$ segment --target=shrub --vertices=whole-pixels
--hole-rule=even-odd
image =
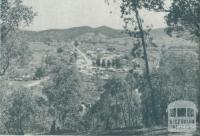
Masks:
[[[62,48],[58,48],[57,51],[57,53],[62,53],[63,51],[63,49]]]
[[[39,79],[38,78],[40,79],[44,74],[44,71],[42,67],[41,67],[37,68],[37,69],[35,73],[35,79]]]

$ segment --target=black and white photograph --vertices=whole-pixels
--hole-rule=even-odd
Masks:
[[[200,0],[0,0],[0,71],[0,135],[54,135],[77,136],[200,136]]]

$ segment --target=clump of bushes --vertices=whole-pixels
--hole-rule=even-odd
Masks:
[[[62,53],[63,51],[63,49],[62,48],[58,48],[57,51],[57,53]]]
[[[37,68],[35,74],[34,79],[41,79],[42,76],[43,78],[45,71],[44,73],[44,69],[42,67],[38,67],[40,68]]]

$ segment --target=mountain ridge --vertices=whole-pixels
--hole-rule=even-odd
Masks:
[[[22,30],[20,34],[20,35],[27,39],[29,41],[39,41],[43,42],[50,39],[61,41],[64,41],[73,40],[77,37],[84,34],[89,33],[93,33],[97,34],[100,33],[110,38],[116,38],[127,37],[130,35],[123,33],[125,31],[118,29],[113,28],[106,26],[102,26],[94,28],[89,26],[82,26],[80,27],[75,27],[64,29],[53,29],[38,31]],[[151,33],[158,35],[166,35],[164,31],[164,28],[156,28],[158,29],[153,29]]]

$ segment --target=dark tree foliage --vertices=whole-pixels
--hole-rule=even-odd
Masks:
[[[106,67],[106,62],[104,58],[102,61],[102,67]]]
[[[107,62],[107,67],[110,67],[111,65],[111,61],[109,59]]]
[[[97,58],[96,63],[96,64],[99,68],[100,64],[101,66],[100,62],[100,58]]]
[[[78,47],[79,43],[78,41],[74,41],[74,46],[77,47]]]
[[[44,76],[44,69],[41,67],[37,68],[36,70],[34,79],[35,78],[38,79],[36,78],[41,79],[42,76]]]
[[[55,119],[52,123],[50,132],[52,133],[50,134],[55,134],[56,130],[56,123]]]
[[[122,66],[121,62],[119,58],[115,59],[115,64],[116,68],[120,68]]]
[[[129,78],[123,78],[116,76],[114,76],[114,77],[108,80],[103,87],[105,91],[102,93],[100,98],[90,109],[86,116],[87,123],[91,130],[92,129],[105,129],[124,128],[133,128],[140,127],[141,125],[141,103],[139,94],[131,86],[132,82],[127,82],[131,79]]]
[[[173,1],[168,11],[169,12],[166,17],[166,21],[169,27],[167,32],[176,31],[183,31],[187,30],[191,32],[192,35],[200,36],[200,1],[198,0],[173,0]]]
[[[62,53],[63,51],[63,49],[62,48],[58,48],[57,51],[57,53]]]
[[[168,13],[166,17],[166,21],[169,27],[169,28],[166,29],[168,34],[172,35],[170,34],[173,32],[180,32],[177,34],[182,35],[185,31],[189,31],[192,35],[192,39],[194,36],[196,40],[197,38],[197,42],[200,43],[200,5],[200,1],[198,0],[173,0],[171,5],[168,11]],[[200,83],[199,85],[199,95],[197,96],[199,101],[199,109],[200,107]],[[197,74],[199,75],[199,79],[198,81],[200,82],[200,62],[199,64],[199,71]],[[199,63],[200,61],[200,44],[199,46]],[[199,119],[200,121],[200,118]]]
[[[12,52],[13,54],[13,50],[15,50],[16,42],[15,44],[16,35],[18,28],[21,27],[29,25],[32,22],[35,15],[35,14],[32,9],[23,5],[22,0],[10,0],[12,1],[6,0],[1,0],[0,7],[1,16],[0,23],[1,34],[0,57],[0,76],[3,76],[9,67],[10,65],[11,60],[13,57]]]
[[[76,67],[74,66],[69,66],[61,64],[56,67],[52,76],[49,81],[45,86],[43,90],[44,95],[48,98],[49,112],[52,119],[53,117],[57,123],[58,121],[60,125],[61,123],[61,129],[65,129],[65,127],[69,129],[74,130],[78,129],[79,119],[79,115],[78,108],[80,104],[81,83],[81,81]]]
[[[29,90],[22,88],[20,88],[18,89],[7,96],[6,102],[6,106],[5,107],[1,109],[1,120],[4,125],[4,127],[6,130],[8,134],[21,135],[23,135],[25,131],[27,131],[34,119],[33,118],[34,113],[35,115],[36,109],[36,104],[33,98],[32,94]]]
[[[112,65],[111,63],[112,67],[115,67],[116,63],[114,59],[112,61]]]
[[[164,1],[158,0],[122,0],[121,9],[121,11],[122,17],[125,23],[125,30],[131,35],[129,36],[134,36],[139,39],[138,40],[140,44],[140,47],[143,51],[142,59],[143,57],[145,64],[145,70],[144,79],[146,79],[146,84],[150,90],[150,95],[151,93],[150,100],[151,98],[151,103],[146,103],[146,106],[151,107],[149,111],[148,110],[147,118],[151,118],[151,124],[150,122],[146,122],[146,125],[151,125],[158,124],[158,122],[156,122],[156,113],[157,113],[155,105],[155,100],[154,96],[155,94],[151,81],[150,73],[149,68],[149,64],[147,51],[146,49],[148,44],[151,44],[152,40],[147,30],[146,32],[143,26],[143,20],[141,16],[139,11],[142,9],[150,10],[154,10],[157,11],[163,9],[164,3]],[[146,42],[149,41],[148,43]]]
[[[161,122],[161,124],[166,124],[167,120],[166,121],[167,118],[165,110],[166,109],[168,104],[176,100],[188,100],[197,103],[198,99],[196,96],[197,96],[198,92],[198,75],[196,74],[198,70],[198,54],[195,52],[191,52],[193,51],[182,53],[172,52],[168,52],[164,50],[163,51],[161,56],[160,65],[160,66],[157,72],[153,74],[153,79],[154,87],[156,90],[157,105],[158,109],[160,109],[158,112],[158,117]]]

